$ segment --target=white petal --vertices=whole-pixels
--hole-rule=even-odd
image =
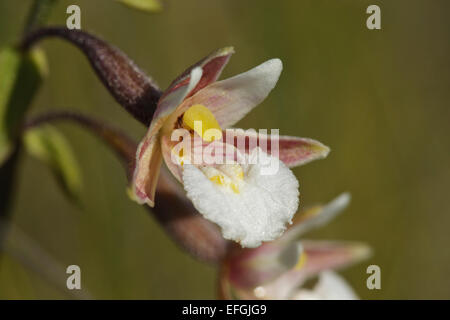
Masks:
[[[298,292],[293,295],[292,300],[325,300],[322,296],[313,290],[307,289],[299,289]]]
[[[188,95],[197,85],[201,79],[203,71],[201,67],[197,67],[192,69],[190,75],[189,83],[178,88],[172,91],[165,96],[164,95],[158,103],[158,106],[153,117],[152,124],[162,117],[165,117],[171,114],[183,101]],[[151,128],[153,127],[151,124]]]
[[[220,81],[215,82],[200,90],[193,96],[185,101],[185,108],[195,104],[200,104],[204,105],[210,109],[223,129],[233,125],[264,100],[275,86],[278,80],[282,70],[282,63],[280,59],[271,59],[248,71],[230,78]]]
[[[354,300],[358,299],[357,295],[344,279],[336,273],[332,271],[325,271],[320,274],[318,283],[316,285],[312,290],[304,289],[299,290],[292,298],[295,300]]]
[[[305,233],[312,230],[323,226],[327,224],[339,214],[347,207],[350,202],[351,197],[350,193],[343,193],[327,204],[320,207],[320,211],[315,215],[308,219],[300,223],[296,224],[287,231],[283,238],[283,241],[291,241],[301,236]]]
[[[281,161],[264,153],[260,148],[255,148],[247,159],[251,164],[244,165],[244,183],[240,186],[240,193],[234,193],[227,188],[210,181],[200,169],[193,165],[185,165],[183,172],[183,182],[188,197],[200,213],[206,218],[216,223],[221,227],[224,238],[240,242],[243,247],[258,247],[262,241],[272,241],[281,235],[297,210],[298,206],[299,186],[296,177]],[[276,174],[263,175],[264,168],[262,164],[269,160],[279,165]]]

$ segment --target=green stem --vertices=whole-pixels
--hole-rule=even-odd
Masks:
[[[19,144],[17,144],[14,151],[9,157],[5,163],[0,166],[0,224],[5,224],[9,219],[9,213],[13,198],[15,186],[15,178],[20,157],[21,153],[22,146]],[[6,226],[2,226],[0,229],[0,253],[2,252],[4,240],[6,236],[7,230]]]
[[[5,240],[5,246],[4,251],[10,256],[19,262],[26,268],[32,272],[40,276],[40,278],[52,285],[62,293],[70,297],[77,299],[92,299],[93,297],[83,284],[83,290],[67,290],[66,283],[67,275],[64,266],[48,252],[38,244],[38,242],[31,238],[25,233],[12,223],[9,227],[10,236]],[[0,220],[0,230],[3,226]]]
[[[19,161],[21,157],[21,145],[17,138],[15,149],[13,153],[6,162],[0,165],[0,219],[4,225],[0,231],[0,253],[1,253],[3,241],[6,236],[7,230],[7,225],[10,219],[10,209],[14,193],[14,189],[16,180],[16,173]],[[51,8],[58,0],[35,0],[29,12],[26,24],[24,30],[24,34],[25,34],[44,23],[48,16]],[[22,81],[16,81],[14,91],[23,86],[23,78]]]
[[[55,4],[59,0],[34,0],[34,1],[27,17],[25,26],[23,34],[25,35],[38,27],[43,25],[46,21],[50,13],[51,9]]]

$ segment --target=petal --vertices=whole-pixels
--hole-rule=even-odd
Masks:
[[[308,279],[318,274],[323,271],[331,269],[339,269],[361,261],[368,258],[371,253],[370,248],[365,244],[349,242],[310,241],[309,241],[301,241],[306,254],[306,262],[303,268],[299,269],[293,269],[284,274],[268,285],[264,286],[267,297],[279,299],[288,299],[294,291]]]
[[[280,161],[263,153],[260,149],[256,148],[249,157],[249,164],[244,177],[245,183],[239,193],[235,193],[209,180],[201,170],[193,165],[184,165],[183,176],[184,187],[188,197],[200,213],[207,219],[216,223],[221,227],[224,238],[237,241],[244,247],[258,247],[262,241],[270,241],[280,236],[285,229],[285,224],[290,222],[298,206],[298,181],[290,170]],[[267,161],[278,164],[278,170],[276,174],[263,175],[263,164]]]
[[[292,300],[357,300],[358,298],[354,291],[344,279],[336,273],[332,271],[323,271],[319,276],[318,282],[312,290],[302,289],[292,296]]]
[[[306,164],[314,160],[325,158],[329,152],[329,148],[321,143],[312,139],[287,136],[279,136],[271,133],[271,134],[258,133],[254,130],[233,129],[229,127],[223,134],[224,142],[233,144],[242,152],[249,153],[257,146],[267,153],[276,156],[289,167],[294,167]]]
[[[315,206],[305,210],[300,214],[296,215],[292,225],[279,241],[288,242],[298,238],[306,232],[324,225],[333,219],[347,207],[350,202],[351,197],[349,193],[343,193],[327,204]]]
[[[141,204],[146,203],[153,208],[154,204],[156,187],[159,175],[162,159],[160,141],[159,143],[158,135],[151,135],[153,136],[146,137],[140,144],[137,150],[136,159],[136,165],[133,176],[132,183],[132,189],[134,196],[134,200]]]
[[[178,142],[172,142],[168,136],[163,136],[161,140],[162,154],[166,165],[169,170],[178,181],[182,183],[182,168],[178,163],[178,161],[174,161],[173,156],[174,156],[172,150],[174,149]]]
[[[136,158],[136,167],[133,175],[132,188],[134,195],[134,199],[139,203],[146,203],[153,207],[154,203],[154,198],[157,180],[159,175],[159,171],[162,159],[159,135],[161,129],[168,120],[172,113],[191,91],[200,83],[203,73],[202,67],[195,67],[190,69],[190,75],[184,78],[184,82],[171,89],[170,93],[161,98],[145,137],[141,142],[137,151]],[[174,116],[172,122],[176,121],[176,116]],[[217,77],[219,71],[216,70]]]
[[[246,72],[231,78],[213,83],[201,90],[185,101],[181,107],[181,111],[186,109],[195,104],[201,104],[207,107],[212,111],[222,128],[231,126],[244,117],[250,111],[264,100],[270,92],[275,86],[282,70],[282,62],[278,59],[272,59]]]
[[[280,159],[288,166],[292,168],[298,166],[303,165],[312,161],[325,158],[328,154],[331,149],[318,141],[308,138],[303,138],[287,136],[280,136],[279,141],[280,155]]]
[[[255,249],[247,249],[235,250],[234,253],[229,255],[226,261],[227,269],[229,273],[226,275],[233,286],[241,288],[252,289],[258,286],[268,283],[294,267],[298,263],[299,259],[303,252],[303,246],[298,242],[289,244],[281,247],[276,241],[266,243]]]
[[[174,88],[168,93],[166,92],[161,98],[158,103],[158,105],[153,117],[150,127],[151,128],[158,123],[160,123],[160,119],[166,118],[173,113],[176,109],[196,86],[198,85],[202,77],[203,71],[200,67],[195,67],[197,68],[192,69],[189,76],[185,80],[182,84],[179,85]]]
[[[232,145],[227,145],[220,141],[206,142],[198,135],[191,136],[190,132],[184,129],[177,129],[171,132],[171,138],[167,135],[163,136],[161,140],[163,158],[168,168],[175,177],[182,183],[182,167],[180,163],[182,159],[184,163],[189,163],[197,165],[211,165],[205,161],[205,158],[210,156],[211,153],[221,159],[221,164],[228,160],[236,162],[241,155],[237,149]],[[182,148],[184,155],[183,159],[177,156]]]
[[[368,258],[371,254],[371,249],[366,244],[354,242],[348,242],[342,241],[338,242],[324,241],[302,241],[308,260],[304,268],[304,272],[313,275],[323,270],[330,269],[343,268]]]
[[[162,96],[158,104],[158,109],[154,112],[157,116],[164,113],[170,113],[187,97],[191,96],[204,87],[217,80],[230,58],[234,51],[233,47],[228,47],[218,50],[209,55],[190,67],[185,71],[176,79],[172,83]],[[202,74],[196,73],[192,73],[194,69],[202,70]],[[191,81],[193,76],[199,77],[195,81]]]

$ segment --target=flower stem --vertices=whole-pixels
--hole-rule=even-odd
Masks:
[[[54,121],[66,121],[75,123],[88,130],[108,145],[116,154],[125,166],[128,177],[132,174],[134,166],[135,155],[137,146],[136,142],[129,137],[117,128],[102,121],[80,113],[69,111],[53,111],[35,117],[26,121],[24,125],[24,130],[39,126]]]
[[[23,34],[25,35],[45,23],[50,13],[51,9],[56,3],[59,0],[34,0],[34,1],[30,10],[27,17],[25,26]]]

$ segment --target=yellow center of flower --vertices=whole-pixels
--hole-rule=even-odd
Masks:
[[[222,139],[222,131],[219,124],[215,118],[213,114],[208,108],[201,104],[197,104],[190,107],[184,114],[182,119],[183,125],[189,129],[193,130],[205,141],[210,142],[214,140],[218,140]]]
[[[218,185],[226,188],[235,193],[240,193],[240,188],[242,185],[244,178],[244,174],[243,170],[241,166],[237,164],[224,164],[226,165],[221,165],[216,168],[214,167],[205,167],[201,168],[206,177],[211,181]]]

